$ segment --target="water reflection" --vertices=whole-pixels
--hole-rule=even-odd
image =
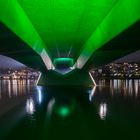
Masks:
[[[93,98],[95,93],[96,87],[95,85],[89,93],[89,101],[92,101]]]
[[[135,96],[138,97],[139,87],[139,82],[140,84],[139,80],[135,80],[134,83]]]
[[[12,95],[11,94],[11,83],[9,79],[7,82],[8,88],[9,97],[10,99]]]
[[[38,101],[40,105],[42,102],[42,87],[41,86],[37,86],[38,96]]]
[[[110,80],[110,92],[112,95],[113,96],[116,94],[123,94],[124,97],[128,97],[127,96],[131,97],[135,96],[137,99],[139,92],[140,86],[139,82],[140,84],[140,80],[133,80],[129,79],[131,80]]]
[[[32,88],[31,84],[32,85],[34,86],[35,85],[35,81],[27,80],[0,80],[0,99],[6,96],[8,96],[10,98],[17,96],[26,94],[30,93],[30,91]]]
[[[17,80],[12,80],[13,84],[12,88],[13,86],[13,92],[15,95],[16,97],[18,93],[18,85]]]
[[[54,98],[50,100],[47,107],[47,113],[48,117],[51,117],[53,109],[53,107],[55,103],[55,98]]]
[[[112,80],[108,81],[109,82],[103,80],[99,81],[99,85],[95,88],[95,86],[90,92],[89,97],[89,101],[97,108],[99,116],[101,120],[106,120],[106,119],[110,113],[109,114],[106,112],[110,112],[110,110],[111,106],[107,103],[113,102],[115,98],[115,102],[117,101],[122,103],[124,102],[125,104],[125,100],[129,103],[134,102],[134,100],[139,98],[140,94],[140,80],[136,79],[136,80],[129,79],[131,80],[126,80],[114,79],[116,80]],[[93,101],[93,97],[94,95],[94,99]]]
[[[30,137],[30,139],[61,139],[60,134],[64,139],[70,137],[69,139],[78,139],[82,140],[97,139],[106,139],[114,139],[114,135],[116,138],[116,132],[122,134],[126,133],[133,131],[132,137],[135,134],[134,129],[139,135],[140,117],[139,109],[140,107],[140,91],[140,80],[112,80],[106,81],[104,80],[100,81],[98,86],[90,87],[73,86],[69,87],[56,87],[58,86],[48,87],[37,86],[32,85],[31,81],[19,81],[15,80],[11,81],[5,80],[7,81],[0,81],[0,118],[1,116],[0,123],[0,130],[3,130],[3,127],[8,127],[11,121],[12,123],[11,135],[6,134],[4,135],[9,137],[6,139],[20,139],[22,135],[24,140]],[[17,117],[19,113],[19,120],[17,124]],[[7,128],[5,130],[7,133]],[[104,135],[99,135],[102,133]],[[137,129],[134,128],[137,126]],[[6,114],[5,116],[2,114]]]
[[[107,104],[105,103],[101,103],[99,107],[99,115],[101,119],[101,120],[105,120],[107,115]]]
[[[60,95],[60,97],[54,97],[48,102],[47,109],[47,114],[48,118],[52,117],[54,115],[58,117],[64,118],[67,117],[73,113],[75,106],[75,101],[68,96],[64,97]]]
[[[27,114],[32,115],[33,115],[35,111],[35,106],[34,101],[31,97],[30,99],[27,99],[26,104],[26,110]]]

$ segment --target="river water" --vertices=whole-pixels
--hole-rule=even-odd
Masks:
[[[94,140],[109,139],[107,140],[120,139],[140,139],[140,80],[103,80],[99,81],[99,85],[95,86],[86,87],[80,86],[47,86],[49,87],[38,86],[34,85],[35,81],[23,80],[1,80],[0,83],[0,140],[11,140],[9,139],[17,140],[21,139],[44,140],[54,140],[58,139],[63,140]]]

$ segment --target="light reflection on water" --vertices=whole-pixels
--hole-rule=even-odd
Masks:
[[[101,119],[101,120],[105,120],[106,119],[107,111],[107,104],[105,103],[101,103],[99,109],[99,115]]]
[[[55,99],[54,98],[50,100],[47,107],[47,114],[48,118],[50,118],[52,114],[54,103],[55,105]]]
[[[41,86],[37,86],[38,96],[38,101],[40,105],[42,102],[42,87]]]
[[[27,99],[26,104],[26,110],[27,114],[32,115],[33,115],[34,111],[35,113],[35,109],[34,100],[32,98],[28,98],[30,99]]]
[[[89,91],[89,101],[92,101],[93,100],[96,88],[96,86],[92,86],[94,87]]]
[[[10,98],[16,96],[24,95],[25,94],[30,93],[30,91],[32,88],[33,87],[29,85],[34,85],[35,83],[35,81],[25,80],[0,80],[0,98],[2,98],[4,96],[8,96]]]
[[[126,97],[127,96],[133,96],[137,97],[140,91],[140,80],[133,80],[129,79],[131,80],[110,80],[110,91],[113,97],[114,94],[122,94]]]
[[[109,113],[108,109],[109,107],[108,103],[114,98],[118,100],[122,100],[126,98],[130,99],[129,100],[128,104],[129,103],[133,102],[133,100],[139,98],[140,96],[140,80],[136,79],[136,80],[129,79],[131,80],[124,80],[117,79],[108,81],[104,80],[100,80],[98,86],[93,86],[93,87],[90,91],[90,93],[88,90],[89,97],[89,101],[93,103],[97,108],[98,112],[97,110],[99,116],[101,120],[106,120],[106,118],[108,118]]]
[[[29,137],[37,140],[40,132],[42,137],[39,137],[39,139],[56,139],[61,138],[57,135],[63,133],[66,138],[68,134],[71,140],[73,135],[79,139],[100,139],[97,137],[104,139],[100,133],[104,133],[109,140],[114,138],[114,134],[123,132],[123,135],[131,131],[133,135],[138,131],[134,129],[140,125],[140,114],[138,110],[140,107],[140,80],[112,80],[108,81],[104,80],[99,81],[99,85],[85,88],[86,87],[49,87],[35,86],[34,81],[24,80],[0,80],[0,124],[4,124],[5,128],[5,135],[7,135],[7,127],[11,129],[11,135],[9,135],[7,139],[11,138],[21,139],[20,135],[24,134],[23,138]],[[11,127],[7,120],[11,120]],[[0,125],[0,129],[3,129],[3,125]],[[81,134],[85,136],[80,137]],[[1,131],[0,133],[0,139],[1,137]],[[71,135],[69,135],[70,131]]]

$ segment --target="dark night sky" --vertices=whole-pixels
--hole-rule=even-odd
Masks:
[[[121,58],[113,62],[119,63],[124,62],[140,62],[140,50],[139,50],[135,52]]]
[[[11,68],[16,69],[21,68],[26,66],[16,61],[15,60],[5,56],[1,55],[0,56],[0,69],[4,69]]]

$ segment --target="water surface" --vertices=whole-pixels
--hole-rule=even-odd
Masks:
[[[12,139],[16,140],[21,139],[33,139],[46,140],[44,139],[52,140],[61,139],[59,140],[75,139],[79,140],[108,139],[110,140],[115,139],[140,139],[140,80],[113,80],[107,81],[103,80],[99,81],[99,85],[95,87],[93,86],[88,87],[76,86],[48,86],[50,87],[35,86],[34,81],[24,80],[1,80],[0,83],[0,139],[4,139],[8,140]]]

